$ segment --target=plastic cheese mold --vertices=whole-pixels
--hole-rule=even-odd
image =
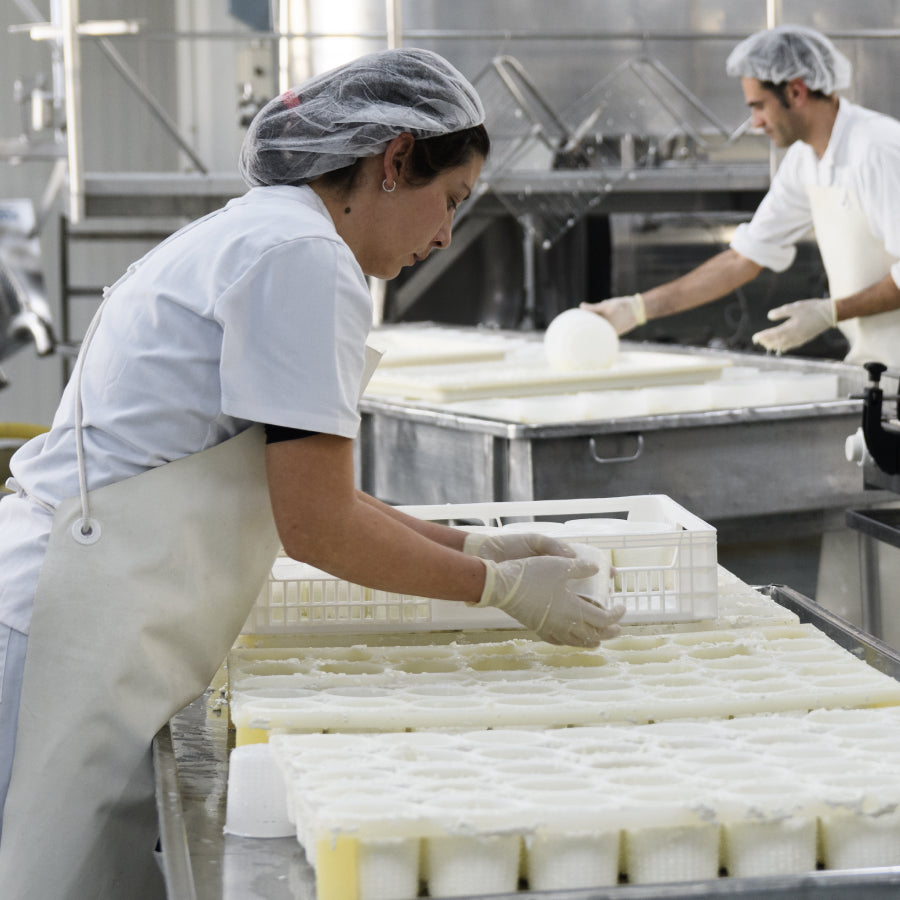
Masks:
[[[229,658],[231,713],[239,745],[265,740],[269,731],[399,731],[411,729],[529,726],[553,727],[620,722],[642,723],[689,717],[724,717],[828,707],[865,707],[900,704],[900,683],[869,666],[808,624],[782,624],[751,628],[663,634],[624,634],[592,650],[581,650],[521,639],[490,643],[375,647],[363,646],[268,650],[233,650]]]
[[[288,815],[316,873],[318,900],[403,900],[420,896],[461,896],[487,893],[609,886],[624,878],[636,884],[802,873],[820,866],[830,869],[898,865],[900,856],[900,707],[877,709],[816,710],[807,714],[760,715],[730,720],[703,720],[545,730],[502,729],[468,732],[414,732],[387,734],[272,735],[270,744],[287,789]]]
[[[625,624],[698,621],[717,617],[717,558],[715,529],[664,495],[645,495],[627,497],[553,501],[499,502],[406,507],[399,508],[421,519],[459,524],[474,530],[499,530],[517,528],[550,532],[564,541],[609,549],[616,571],[610,578],[609,602],[626,605]],[[369,589],[334,577],[325,572],[283,556],[277,560],[244,627],[244,634],[269,634],[354,631],[373,632],[499,628],[521,628],[514,619],[495,609],[474,609],[464,604]]]

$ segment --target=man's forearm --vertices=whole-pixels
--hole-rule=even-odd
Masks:
[[[894,281],[892,276],[889,272],[881,280],[857,293],[835,300],[835,306],[836,316],[839,321],[880,313],[900,308],[900,290]]]
[[[733,250],[729,249],[718,254],[686,274],[672,281],[643,292],[644,304],[648,320],[663,317],[712,302],[754,279],[763,268]]]

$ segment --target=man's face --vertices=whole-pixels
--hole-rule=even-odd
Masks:
[[[786,148],[802,137],[801,128],[801,120],[793,107],[793,97],[790,83],[785,93],[789,105],[786,109],[778,95],[763,86],[758,79],[743,77],[741,81],[746,102],[751,111],[751,120],[754,128],[763,130],[778,148]]]

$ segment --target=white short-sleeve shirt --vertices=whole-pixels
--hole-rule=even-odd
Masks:
[[[367,337],[372,319],[371,299],[362,270],[337,232],[324,204],[309,187],[259,187],[176,233],[137,262],[110,290],[93,340],[85,355],[82,393],[87,486],[92,490],[221,443],[256,421],[354,438],[359,426],[358,404]],[[29,442],[13,457],[11,487],[21,492],[16,502],[0,500],[0,622],[27,632],[33,594],[49,530],[50,515],[35,507],[34,500],[53,507],[79,492],[74,437],[74,378],[64,393],[50,432]]]
[[[854,104],[842,99],[826,151],[820,160],[810,145],[797,141],[788,148],[767,193],[750,222],[738,226],[730,247],[761,266],[780,272],[785,270],[795,261],[796,243],[812,232],[812,217],[807,189],[809,185],[846,187],[855,193],[874,237],[883,243],[885,249],[891,256],[900,259],[900,218],[896,211],[896,199],[900,194],[900,121]],[[892,280],[900,287],[900,261],[891,267]]]

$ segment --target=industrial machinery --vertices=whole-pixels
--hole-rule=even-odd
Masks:
[[[39,357],[53,353],[55,345],[50,309],[45,294],[40,250],[35,231],[35,216],[30,200],[0,202],[0,361],[28,345],[32,345]],[[0,369],[0,388],[6,382]]]
[[[476,83],[483,96],[495,150],[473,203],[461,212],[452,247],[378,290],[386,321],[422,320],[536,329],[583,298],[620,294],[646,287],[643,277],[668,278],[727,244],[729,228],[750,215],[767,187],[772,166],[767,140],[750,132],[737,85],[721,76],[730,46],[751,31],[781,21],[814,21],[851,56],[855,71],[852,99],[890,113],[895,100],[880,73],[888,67],[893,3],[824,7],[809,0],[720,4],[714,13],[695,3],[648,8],[640,2],[460,3],[447,6],[361,0],[342,4],[340,16],[328,2],[273,3],[262,16],[258,4],[231,2],[227,11],[120,3],[116,20],[92,19],[88,2],[53,0],[48,22],[28,0],[18,0],[12,39],[48,49],[49,75],[19,78],[22,135],[0,142],[6,160],[61,158],[68,173],[64,242],[103,241],[108,252],[155,219],[157,233],[214,208],[244,189],[234,166],[247,118],[270,96],[353,55],[400,43],[429,47],[445,55]],[[771,301],[771,283],[765,280],[707,310],[704,323],[687,314],[634,335],[638,338],[749,350],[748,335]],[[815,256],[804,255],[778,282],[781,296],[805,296],[822,269]],[[63,280],[61,303],[67,307],[81,289]],[[112,127],[128,129],[134,141],[106,141]],[[841,348],[824,346],[814,352],[836,359]],[[222,97],[214,110],[197,98]],[[224,94],[221,74],[236,72]],[[63,343],[78,341],[75,324]]]
[[[862,424],[855,434],[847,438],[846,455],[861,467],[865,487],[871,490],[885,491],[894,496],[900,493],[900,398],[897,393],[887,394],[882,386],[882,378],[900,379],[898,373],[889,371],[882,363],[872,362],[865,365],[870,378],[860,395],[863,401]],[[861,565],[862,616],[865,627],[873,634],[883,637],[891,607],[883,608],[883,596],[890,596],[896,581],[896,567],[900,558],[897,551],[900,546],[900,509],[894,502],[883,508],[850,508],[846,512],[847,525],[860,533]]]

